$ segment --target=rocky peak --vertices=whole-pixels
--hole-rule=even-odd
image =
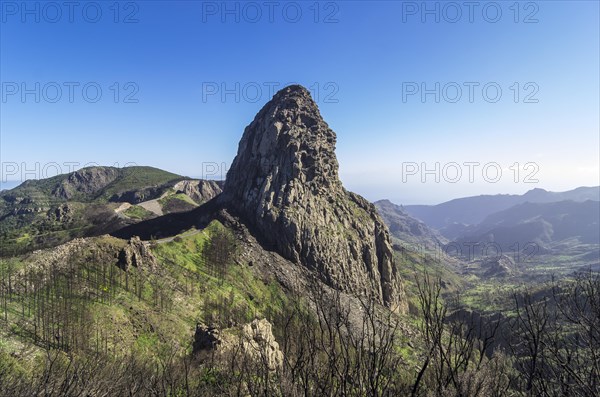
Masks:
[[[281,90],[265,105],[245,131],[239,145],[238,152],[227,175],[222,199],[257,229],[263,239],[284,257],[316,272],[325,283],[340,290],[360,294],[371,294],[390,307],[401,309],[404,305],[401,283],[393,260],[388,231],[372,204],[358,195],[346,191],[339,180],[337,159],[335,153],[336,135],[322,118],[317,106],[305,88],[295,85]]]
[[[487,270],[484,274],[485,277],[503,277],[512,275],[518,270],[516,265],[512,258],[506,255],[499,255],[499,256],[490,258],[486,258],[482,260],[482,268]]]
[[[327,193],[330,187],[341,188],[338,176],[338,165],[335,153],[336,135],[323,120],[315,103],[306,89],[298,85],[288,87],[278,92],[269,103],[265,105],[245,131],[239,145],[238,153],[227,176],[225,190],[244,194],[251,191],[257,193],[264,187],[303,184],[315,193]]]
[[[174,184],[173,188],[178,192],[184,193],[198,203],[203,203],[215,197],[223,191],[219,182],[208,180],[183,180]]]

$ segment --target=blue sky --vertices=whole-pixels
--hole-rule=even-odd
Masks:
[[[404,204],[441,202],[456,197],[479,194],[520,193],[538,187],[556,191],[599,184],[599,69],[599,10],[598,1],[474,2],[472,10],[462,2],[278,2],[207,2],[195,1],[79,2],[71,10],[61,2],[2,2],[0,15],[1,145],[2,181],[53,175],[84,164],[121,165],[150,165],[192,177],[218,177],[233,160],[243,129],[271,96],[273,88],[295,81],[311,89],[325,119],[338,136],[337,152],[342,180],[347,188],[374,200],[385,198]]]

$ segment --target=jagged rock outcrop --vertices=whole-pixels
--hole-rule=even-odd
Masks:
[[[71,200],[81,194],[87,195],[98,192],[117,179],[120,175],[118,169],[111,167],[91,167],[81,169],[70,174],[56,186],[52,193],[55,197],[66,200]]]
[[[249,359],[260,363],[270,370],[274,371],[281,368],[283,364],[283,354],[272,332],[272,324],[266,319],[256,319],[251,322],[243,325],[239,328],[230,328],[222,331],[214,327],[197,324],[193,344],[193,353],[201,360],[211,357],[214,353],[223,354],[231,353],[235,351],[239,351]]]
[[[118,260],[117,264],[121,269],[126,270],[131,266],[136,267],[140,267],[145,266],[151,269],[156,268],[157,264],[156,259],[146,244],[138,237],[132,237],[125,247],[121,249],[118,255]]]
[[[58,222],[68,222],[72,220],[74,211],[72,207],[69,203],[65,203],[54,208],[49,211],[48,216],[49,218],[54,219]]]
[[[238,213],[256,229],[265,242],[287,259],[315,271],[324,282],[337,289],[358,294],[372,294],[382,303],[395,310],[405,308],[401,283],[393,258],[388,231],[373,205],[360,196],[344,190],[338,175],[338,164],[335,153],[336,135],[322,118],[317,106],[305,88],[295,85],[281,90],[263,108],[244,132],[236,156],[228,173],[221,200]]]
[[[270,370],[274,371],[283,366],[283,354],[272,332],[272,326],[270,322],[265,319],[254,319],[251,323],[245,324],[242,328],[242,347],[244,352],[253,359],[262,362]]]
[[[222,192],[222,188],[219,182],[206,180],[184,180],[177,183],[172,187],[177,191],[185,194],[199,204],[201,204],[210,200]]]

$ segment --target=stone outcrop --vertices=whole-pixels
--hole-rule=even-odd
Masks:
[[[54,219],[58,222],[62,222],[64,223],[69,222],[73,220],[73,215],[74,211],[72,207],[69,203],[65,203],[50,210],[48,216],[49,218]]]
[[[145,266],[151,269],[156,268],[157,264],[156,259],[146,244],[138,237],[132,237],[124,248],[122,248],[118,254],[118,260],[117,264],[121,269],[126,270],[131,266],[136,267],[141,267]]]
[[[71,173],[54,188],[52,195],[58,198],[66,200],[70,200],[82,195],[87,195],[96,193],[100,191],[111,183],[118,179],[120,175],[119,169],[111,167],[88,167]]]
[[[253,226],[267,245],[289,260],[313,270],[325,283],[337,289],[356,294],[371,294],[392,309],[403,309],[405,304],[401,282],[393,258],[388,231],[373,205],[360,196],[344,190],[338,175],[338,164],[335,153],[336,135],[322,118],[317,106],[306,89],[300,86],[290,86],[280,91],[263,108],[244,132],[236,156],[228,173],[221,200]]]
[[[500,255],[496,257],[484,258],[481,262],[482,270],[485,270],[484,277],[505,277],[510,276],[517,272],[518,270],[517,266],[511,257],[504,255]]]
[[[193,346],[193,352],[201,361],[216,354],[222,355],[236,351],[240,352],[248,359],[255,362],[260,363],[270,370],[274,371],[281,368],[283,364],[283,354],[272,332],[272,324],[266,319],[256,319],[251,322],[243,325],[239,328],[229,328],[222,331],[214,327],[197,324],[195,332]]]
[[[245,354],[249,357],[266,365],[268,369],[273,371],[283,366],[283,354],[272,332],[272,325],[265,319],[254,319],[251,323],[245,324],[242,328],[242,347]]]
[[[220,182],[204,180],[184,180],[176,183],[173,187],[178,193],[183,193],[199,204],[201,204],[210,200],[222,192]]]

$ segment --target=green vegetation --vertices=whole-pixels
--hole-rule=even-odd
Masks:
[[[107,186],[99,197],[101,199],[108,200],[112,195],[126,191],[139,190],[151,186],[160,186],[173,181],[184,179],[182,176],[165,171],[157,168],[145,166],[136,166],[132,167],[122,168],[120,177],[114,182]]]
[[[198,295],[196,306],[203,309],[196,319],[209,324],[226,325],[233,317],[238,322],[247,322],[256,317],[264,317],[271,318],[282,310],[285,295],[275,281],[266,283],[258,279],[245,264],[238,265],[234,258],[235,243],[227,229],[217,221],[213,221],[207,228],[201,231],[185,233],[169,242],[154,245],[153,251],[170,276],[188,296]],[[223,249],[231,249],[231,257],[221,253]],[[217,251],[211,256],[210,251]],[[193,313],[187,313],[188,318]]]
[[[203,230],[185,234],[167,243],[156,243],[152,249],[158,261],[158,268],[130,267],[125,271],[116,266],[113,253],[124,247],[122,240],[111,238],[97,238],[82,247],[74,254],[65,258],[65,263],[53,262],[44,268],[13,259],[1,261],[0,276],[8,290],[4,290],[0,300],[4,321],[0,326],[6,332],[11,332],[32,346],[57,348],[65,351],[97,349],[102,346],[105,352],[128,352],[132,342],[137,347],[175,343],[187,345],[197,321],[225,325],[233,318],[240,322],[248,322],[256,316],[271,317],[282,310],[285,295],[275,282],[265,283],[255,277],[246,265],[236,263],[232,254],[221,270],[216,262],[208,265],[204,252],[211,249],[219,237],[231,233],[216,221]],[[30,281],[24,285],[23,277]],[[60,340],[54,339],[58,332]],[[51,323],[53,328],[46,328]]]
[[[21,254],[32,250],[56,245],[91,232],[96,229],[100,219],[109,224],[110,219],[116,215],[112,209],[103,205],[78,203],[72,202],[67,207],[61,206],[49,208],[38,208],[34,211],[15,216],[9,215],[0,220],[0,256],[5,257]]]
[[[431,254],[405,249],[394,256],[403,272],[411,313],[400,317],[377,305],[371,296],[358,298],[352,307],[338,292],[326,290],[307,279],[302,295],[286,291],[274,279],[260,278],[244,259],[233,232],[215,220],[202,230],[191,229],[173,238],[147,243],[103,237],[71,242],[68,247],[0,261],[0,390],[13,396],[30,395],[127,395],[192,396],[237,395],[242,387],[245,395],[332,395],[359,396],[418,395],[519,396],[540,395],[545,386],[554,391],[567,387],[571,396],[592,396],[599,385],[582,374],[598,374],[597,364],[591,358],[598,353],[598,318],[589,302],[596,302],[600,292],[599,279],[591,274],[542,289],[514,290],[518,286],[482,281],[474,274],[461,278]],[[286,360],[273,370],[262,355],[259,360],[245,354],[241,327],[256,318],[265,318],[273,325],[273,333]],[[194,353],[194,337],[198,324],[219,330],[223,343],[219,356]],[[524,336],[536,338],[550,347],[542,352],[533,349]],[[124,261],[124,251],[137,260]],[[564,367],[574,377],[562,377]],[[547,327],[531,326],[546,323]]]
[[[114,194],[126,191],[136,190],[151,186],[159,186],[172,181],[183,179],[181,176],[152,167],[139,166],[122,168],[106,167],[91,167],[82,169],[76,172],[94,171],[101,172],[108,170],[117,174],[115,180],[105,185],[101,185],[89,192],[73,190],[70,201],[81,202],[102,202],[107,200]],[[69,174],[63,174],[40,180],[30,180],[9,191],[3,192],[1,197],[27,198],[28,203],[39,206],[55,204],[66,201],[57,195],[57,188],[63,184],[72,185],[76,182],[69,182]],[[1,205],[7,205],[0,199]]]
[[[41,248],[54,246],[77,237],[94,234],[96,230],[106,231],[121,225],[114,212],[114,205],[108,202],[113,196],[136,191],[146,194],[159,194],[163,191],[169,189],[169,185],[184,177],[151,167],[128,167],[124,168],[104,167],[90,167],[78,171],[74,174],[58,175],[44,180],[30,180],[11,190],[0,192],[0,256],[8,256],[20,254]],[[148,214],[134,208],[127,213],[131,219],[138,220],[146,219]],[[186,201],[185,206],[192,207]]]
[[[105,186],[101,186],[99,191],[92,191],[90,195],[82,192],[77,196],[72,198],[72,201],[76,201],[89,202],[89,201],[107,199],[114,194],[125,191],[138,189],[149,186],[158,186],[173,180],[183,179],[178,175],[152,167],[140,166],[134,166],[132,167],[119,168],[109,167],[95,167],[85,168],[76,172],[91,170],[98,170],[101,172],[105,170],[111,170],[117,173],[115,180]],[[56,198],[55,190],[61,183],[69,183],[68,178],[70,174],[62,174],[47,179],[27,181],[14,189],[4,194],[16,195],[30,198],[35,202],[43,202]]]
[[[164,213],[181,212],[190,210],[198,206],[192,199],[185,194],[181,193],[172,193],[166,195],[160,199],[158,201]]]
[[[138,220],[142,220],[151,218],[155,216],[155,214],[138,205],[133,205],[123,212],[123,214],[130,218]]]
[[[165,205],[171,200],[175,200],[174,199],[182,201],[188,203],[192,205],[197,205],[190,197],[183,193],[171,193],[173,194],[168,194],[164,197],[160,199],[159,198],[159,203],[164,206]]]

